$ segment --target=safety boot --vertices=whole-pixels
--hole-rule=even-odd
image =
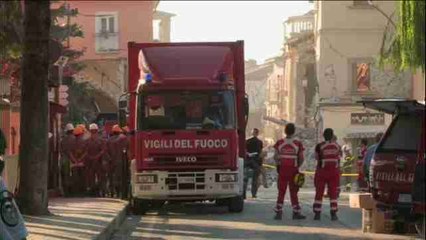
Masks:
[[[338,219],[336,212],[331,212],[331,220],[333,221],[337,221]]]
[[[314,220],[319,220],[317,221],[321,220],[321,214],[318,212],[316,212],[314,216]]]
[[[274,215],[274,220],[282,220],[282,217],[283,213],[281,212],[276,212],[275,217]]]
[[[300,213],[293,213],[293,215],[292,219],[295,220],[301,220],[306,219],[306,216],[305,216]]]

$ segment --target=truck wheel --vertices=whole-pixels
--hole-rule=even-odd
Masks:
[[[243,211],[244,205],[244,200],[243,196],[238,196],[229,199],[229,203],[228,208],[230,212],[239,213]]]
[[[132,198],[131,201],[131,207],[135,215],[143,215],[148,211],[150,206],[149,201],[145,200],[138,199]]]
[[[415,227],[418,234],[420,238],[421,239],[425,239],[425,216],[424,216],[420,218],[415,222]]]
[[[215,202],[216,206],[225,206],[229,205],[229,199],[216,199]]]

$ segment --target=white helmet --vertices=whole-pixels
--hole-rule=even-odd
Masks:
[[[94,123],[93,123],[89,125],[89,130],[99,130],[98,125]]]
[[[66,123],[65,130],[66,132],[71,131],[75,130],[74,129],[74,125],[72,123],[68,123],[67,125]]]

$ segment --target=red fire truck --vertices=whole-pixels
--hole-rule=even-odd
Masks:
[[[205,43],[141,43],[129,42],[128,47],[129,91],[127,100],[120,101],[120,123],[126,122],[135,133],[131,141],[131,147],[134,158],[130,164],[132,204],[135,211],[142,214],[153,206],[161,205],[166,201],[200,201],[209,200],[228,205],[230,212],[242,212],[244,203],[243,194],[243,159],[245,155],[245,129],[248,113],[248,103],[245,92],[243,41],[235,42]]]

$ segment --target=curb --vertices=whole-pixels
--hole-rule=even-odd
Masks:
[[[92,239],[95,240],[106,240],[110,239],[115,232],[121,225],[124,221],[127,215],[129,208],[129,204],[127,204],[114,218],[106,227],[103,231],[99,232],[101,233]]]

